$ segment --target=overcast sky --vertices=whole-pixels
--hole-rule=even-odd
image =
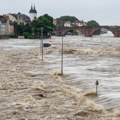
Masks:
[[[0,0],[0,15],[2,15],[8,13],[16,13],[20,12],[29,15],[29,11],[31,6],[31,4],[35,4],[37,12],[38,12],[38,16],[42,15],[47,13],[48,14],[55,18],[57,18],[61,16],[68,15],[77,17],[78,19],[86,21],[94,19],[95,20],[102,25],[120,25],[120,0]]]

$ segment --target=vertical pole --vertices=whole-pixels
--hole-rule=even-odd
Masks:
[[[43,27],[41,27],[41,48],[42,60],[43,62]]]
[[[1,34],[1,20],[0,22],[0,36]]]
[[[38,37],[36,38],[40,39],[40,34],[39,36],[40,33],[38,28],[37,31],[37,35]],[[40,45],[40,53],[41,51],[41,43]]]
[[[97,91],[97,84],[96,87],[96,96],[98,94]]]
[[[62,45],[61,58],[61,75],[63,75],[63,35],[62,37],[62,44],[60,45]]]
[[[97,91],[99,83],[99,81],[97,79],[95,83],[96,87],[96,95],[98,95]]]
[[[6,26],[7,24],[5,22],[5,37],[6,35]]]

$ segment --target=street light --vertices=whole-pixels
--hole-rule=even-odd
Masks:
[[[49,44],[44,44],[43,41],[43,30],[44,30],[42,26],[41,29],[41,44],[40,42],[41,46],[41,50],[42,60],[43,61],[44,48],[45,47],[49,47],[51,45]],[[53,28],[49,26],[48,26],[47,27],[51,29]],[[45,45],[45,46],[44,47],[44,45]]]
[[[0,20],[0,36],[1,34],[1,26],[2,22]]]
[[[61,75],[63,75],[63,37],[62,32],[63,22],[61,20],[61,33],[62,37],[61,46],[62,46],[61,51],[62,49],[61,54]]]
[[[41,48],[42,60],[43,62],[43,27],[41,27]]]
[[[99,83],[99,81],[97,79],[95,83],[96,87],[96,96],[98,94],[97,91]]]
[[[61,75],[63,75],[63,35],[62,37],[62,41],[61,45],[62,45],[61,58]]]

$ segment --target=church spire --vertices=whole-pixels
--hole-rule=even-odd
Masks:
[[[31,10],[30,8],[29,13],[31,20],[31,21],[35,19],[36,17],[37,19],[37,10],[36,12],[35,4],[33,4],[35,5],[31,4]]]
[[[29,12],[30,13],[37,13],[35,6],[34,4],[34,8],[32,4],[31,3],[31,8]]]
[[[33,6],[31,2],[31,10],[33,10]]]
[[[35,3],[34,5],[34,11],[35,9]]]

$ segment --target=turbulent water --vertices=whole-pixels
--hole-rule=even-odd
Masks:
[[[65,85],[69,86],[73,89],[76,94],[81,94],[81,96],[84,96],[89,100],[94,102],[94,104],[97,104],[103,107],[107,110],[119,110],[120,106],[120,73],[120,38],[116,38],[111,36],[96,36],[88,38],[89,37],[75,36],[67,36],[63,37],[63,39],[64,44],[63,45],[64,50],[63,53],[64,53],[63,58],[63,71],[64,75],[59,80],[59,75],[61,71],[61,42],[62,38],[60,37],[53,37],[49,39],[44,40],[44,43],[50,43],[52,47],[44,48],[43,60],[44,58],[41,68],[42,66],[41,72],[46,71],[49,75],[54,74],[56,78],[56,80]],[[21,51],[34,49],[34,48],[38,50],[39,51],[37,55],[39,56],[39,59],[41,59],[41,40],[9,39],[11,40],[1,40],[0,43],[0,49],[5,51],[9,54],[10,51]],[[95,83],[97,79],[99,81],[99,85],[97,87],[97,93],[98,95],[96,97],[96,87]],[[32,69],[32,66],[30,71],[35,72],[36,75],[39,71],[35,71],[33,67]],[[65,89],[62,85],[60,89]],[[29,64],[24,64],[25,66],[29,66]],[[28,62],[30,58],[28,55]],[[19,58],[19,62],[22,58]],[[69,91],[66,93],[69,94]],[[18,52],[18,56],[19,56],[19,52]],[[44,74],[43,72],[42,75]]]

